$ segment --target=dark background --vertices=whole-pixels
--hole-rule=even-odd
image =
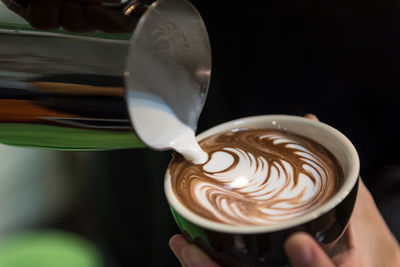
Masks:
[[[213,54],[212,79],[208,98],[199,122],[198,132],[223,122],[247,116],[266,114],[288,114],[303,115],[309,112],[316,114],[320,120],[340,130],[353,142],[359,152],[361,161],[361,175],[374,196],[379,207],[396,237],[400,238],[400,214],[395,212],[400,204],[400,166],[398,132],[400,73],[400,1],[381,0],[351,1],[272,0],[243,1],[239,2],[192,0],[205,20],[210,36]],[[135,150],[92,153],[92,175],[85,188],[84,198],[76,200],[76,208],[56,225],[79,232],[95,241],[106,255],[108,266],[180,266],[168,248],[168,239],[178,231],[170,213],[163,193],[163,176],[171,157],[169,152],[157,152],[144,149]]]

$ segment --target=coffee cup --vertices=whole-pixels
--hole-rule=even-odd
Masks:
[[[225,266],[283,266],[289,263],[284,252],[284,242],[292,233],[300,231],[310,234],[325,248],[330,248],[337,242],[346,229],[353,210],[357,194],[359,178],[359,158],[356,150],[350,141],[341,133],[332,127],[320,122],[301,117],[284,115],[264,115],[244,118],[224,123],[214,127],[198,135],[196,140],[200,141],[212,135],[232,129],[271,129],[282,130],[306,137],[318,143],[324,147],[335,157],[343,172],[343,179],[334,194],[316,208],[306,212],[300,216],[277,223],[264,225],[231,225],[222,223],[200,216],[186,207],[175,194],[171,182],[170,170],[167,170],[165,178],[165,193],[173,216],[177,224],[188,241],[198,246],[217,262]]]

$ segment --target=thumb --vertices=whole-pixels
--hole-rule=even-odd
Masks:
[[[331,267],[335,266],[330,259],[318,244],[312,237],[307,234],[303,233],[296,233],[289,237],[285,244],[285,250],[291,263],[293,267]]]

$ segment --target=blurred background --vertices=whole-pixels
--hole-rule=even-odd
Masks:
[[[289,0],[270,1],[258,0],[235,5],[225,1],[192,0],[203,16],[209,32],[213,55],[212,79],[207,100],[199,122],[198,133],[222,122],[247,116],[266,114],[287,114],[302,115],[313,112],[322,121],[340,130],[353,142],[359,152],[361,163],[361,176],[372,193],[389,226],[399,241],[400,235],[400,213],[393,212],[400,204],[400,146],[398,142],[400,67],[400,2],[386,0],[293,1]],[[143,149],[100,152],[59,152],[0,146],[0,238],[28,229],[57,229],[76,234],[93,244],[100,254],[105,266],[180,266],[168,247],[168,239],[178,231],[170,213],[163,193],[163,177],[171,156],[171,152],[159,152]]]

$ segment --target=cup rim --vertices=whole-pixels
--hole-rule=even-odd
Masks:
[[[333,137],[342,142],[343,147],[345,147],[352,161],[352,163],[341,187],[330,199],[312,211],[290,220],[272,224],[251,226],[247,225],[230,225],[210,220],[202,217],[191,211],[178,201],[173,192],[169,170],[167,169],[165,176],[164,185],[165,194],[168,202],[175,211],[181,216],[193,224],[209,230],[226,233],[245,234],[253,234],[274,232],[283,230],[298,226],[311,221],[319,217],[328,212],[341,203],[352,190],[357,182],[359,176],[360,164],[358,154],[354,146],[346,136],[334,128],[324,123],[306,118],[297,116],[287,115],[261,115],[242,118],[226,122],[213,127],[203,132],[196,137],[197,140],[201,140],[215,133],[230,129],[239,128],[245,124],[266,121],[270,122],[283,121],[294,121],[303,123],[307,126],[320,128],[330,133]]]

